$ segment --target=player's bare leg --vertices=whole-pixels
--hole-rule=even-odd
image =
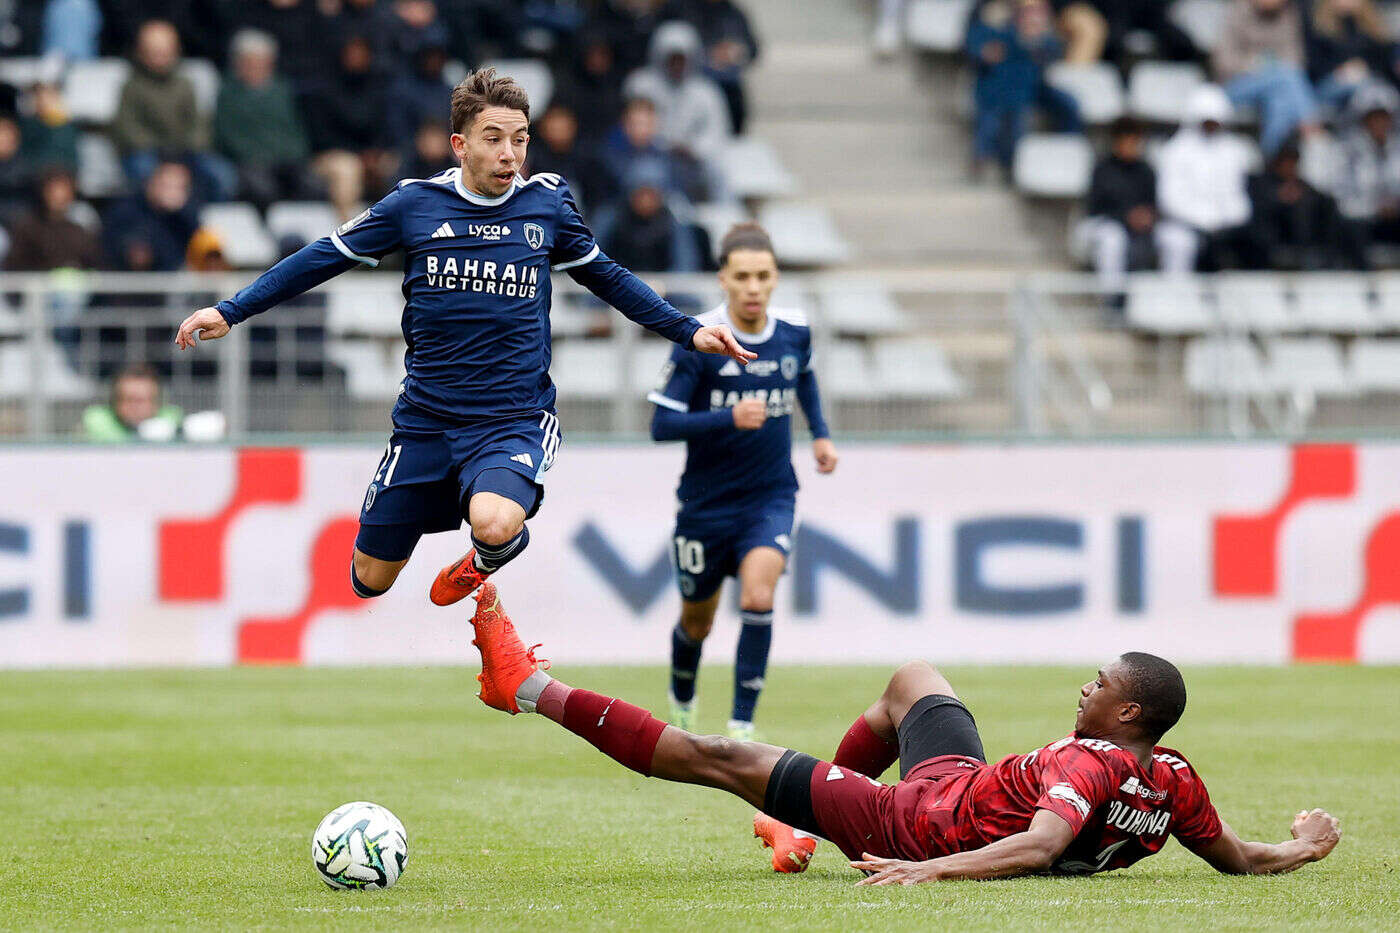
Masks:
[[[468,520],[475,546],[459,559],[441,570],[431,587],[430,598],[433,603],[444,606],[453,604],[477,590],[492,573],[515,552],[502,554],[498,550],[488,556],[484,552],[488,549],[504,549],[516,542],[521,548],[528,539],[523,529],[527,510],[514,500],[492,492],[477,492],[471,496],[468,506]]]
[[[721,593],[718,589],[713,595],[704,600],[682,600],[680,620],[672,635],[672,658],[671,681],[668,697],[670,708],[669,723],[686,731],[694,731],[696,716],[696,679],[703,642],[711,632]]]
[[[408,563],[407,559],[398,561],[386,561],[371,557],[355,548],[352,557],[352,590],[362,598],[370,598],[381,595],[392,587],[402,569]]]
[[[482,654],[481,699],[488,705],[509,713],[536,712],[574,732],[623,765],[646,776],[716,788],[736,795],[755,806],[762,806],[771,773],[786,749],[719,736],[697,736],[656,720],[647,711],[622,701],[566,685],[545,673],[547,662],[537,661],[531,648],[527,649],[501,605],[495,586],[486,582],[476,596],[478,607],[473,619],[474,643]]]

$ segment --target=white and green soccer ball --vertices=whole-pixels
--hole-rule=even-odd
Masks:
[[[334,889],[383,889],[392,886],[402,873],[408,858],[407,835],[402,823],[386,808],[371,802],[358,801],[344,804],[327,815],[315,830],[312,842],[312,859],[319,877]]]

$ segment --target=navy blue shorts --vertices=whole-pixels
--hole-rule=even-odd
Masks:
[[[474,484],[484,470],[507,469],[529,482],[536,491],[532,502],[521,502],[529,518],[536,513],[543,499],[542,474],[551,467],[563,438],[556,413],[542,411],[529,416],[466,426],[453,426],[435,434],[395,430],[367,489],[361,513],[356,548],[371,557],[388,561],[407,560],[421,535],[460,529]]]
[[[679,516],[671,544],[671,552],[678,587],[684,600],[697,602],[709,599],[720,587],[725,577],[735,576],[744,557],[756,547],[769,547],[780,551],[786,558],[790,553],[795,520],[795,501],[790,498],[764,504],[753,510],[719,520],[698,516]]]

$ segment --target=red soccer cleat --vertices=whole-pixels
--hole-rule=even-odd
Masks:
[[[495,585],[485,583],[477,596],[477,610],[471,621],[475,630],[473,645],[478,647],[482,657],[482,672],[476,676],[481,685],[480,698],[487,706],[514,714],[520,712],[516,699],[516,693],[521,684],[537,670],[548,670],[550,661],[536,658],[533,650],[541,645],[526,648],[500,603]]]
[[[817,840],[808,836],[798,836],[793,828],[759,811],[754,817],[754,835],[760,839],[764,848],[772,848],[772,867],[776,873],[800,873],[805,871],[816,849]]]
[[[456,562],[443,568],[436,577],[430,589],[430,598],[433,603],[440,606],[446,606],[454,604],[472,593],[482,586],[489,575],[478,570],[475,563],[476,552],[474,548]]]

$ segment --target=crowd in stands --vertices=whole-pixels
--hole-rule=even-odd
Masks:
[[[37,0],[0,6],[0,57],[31,56],[45,60],[35,81],[0,86],[0,259],[8,270],[97,269],[155,271],[221,267],[219,238],[199,225],[202,206],[225,201],[250,202],[262,211],[281,201],[328,200],[342,220],[353,216],[405,177],[426,177],[452,166],[447,106],[455,77],[489,59],[537,58],[554,73],[552,100],[535,102],[527,173],[550,170],[565,176],[608,253],[637,271],[694,271],[710,263],[711,250],[694,218],[694,205],[727,197],[717,154],[746,124],[743,74],[759,52],[745,12],[732,0],[133,0]],[[70,116],[63,91],[65,70],[94,58],[127,57],[132,65],[109,125],[82,126]],[[121,191],[90,204],[78,199],[82,132],[105,133],[120,159]],[[180,64],[192,57],[209,61],[221,76],[211,113]],[[277,245],[284,254],[302,245],[288,240]]]
[[[1400,244],[1400,143],[1395,120],[1400,108],[1400,48],[1375,0],[1231,0],[1212,51],[1201,50],[1166,16],[1172,4],[1157,0],[982,0],[970,15],[965,50],[975,75],[974,168],[998,165],[1009,171],[1019,137],[1038,119],[1063,132],[1080,131],[1077,100],[1051,85],[1045,70],[1056,61],[1088,64],[1104,60],[1126,72],[1144,56],[1199,63],[1211,82],[1197,88],[1185,109],[1186,117],[1162,146],[1151,143],[1154,127],[1125,116],[1111,126],[1107,150],[1095,168],[1079,234],[1107,291],[1119,289],[1127,271],[1369,269],[1389,258],[1377,245]]]

